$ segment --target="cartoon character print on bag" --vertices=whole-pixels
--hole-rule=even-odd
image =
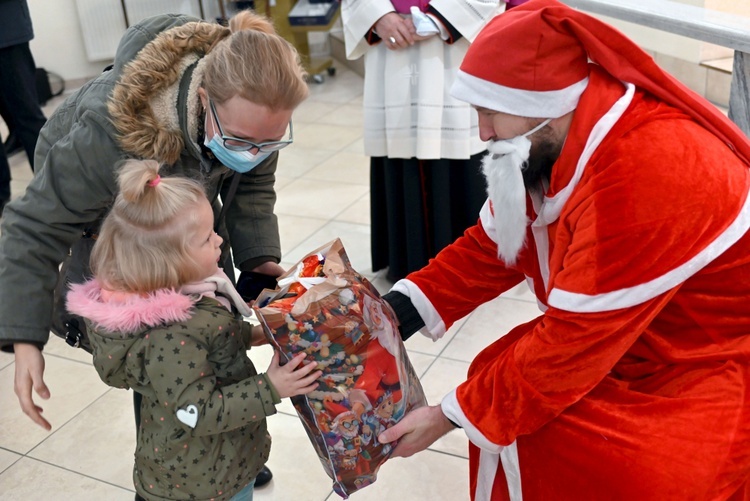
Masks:
[[[312,278],[325,280],[313,283],[306,280],[304,291],[295,283],[280,284],[280,288],[258,298],[255,309],[269,339],[288,359],[303,351],[323,374],[317,381],[317,388],[304,397],[293,397],[292,401],[328,475],[334,480],[334,489],[342,498],[375,481],[378,469],[392,452],[392,445],[378,443],[376,434],[395,423],[407,410],[425,404],[423,391],[405,353],[392,316],[384,310],[379,294],[369,281],[352,269],[341,244],[337,239],[327,250],[314,251],[293,268],[295,273],[306,268],[316,275]],[[291,285],[296,286],[294,295],[290,295]],[[299,279],[307,277],[302,270]]]
[[[290,312],[285,314],[283,323],[275,332],[276,339],[284,339],[293,353],[306,352],[308,361],[314,361],[323,374],[318,381],[318,388],[308,395],[318,429],[333,461],[335,470],[344,473],[358,489],[374,481],[375,477],[370,470],[370,461],[388,456],[393,448],[389,444],[377,443],[376,434],[396,422],[393,416],[396,401],[401,399],[398,368],[393,354],[396,332],[387,328],[383,320],[384,314],[380,306],[356,286],[351,286],[322,300],[304,313],[304,321],[297,318]],[[365,318],[374,328],[369,329],[363,324],[350,318]],[[340,472],[337,479],[344,480]],[[403,407],[398,410],[403,415]]]
[[[395,406],[394,405],[393,394],[389,391],[387,391],[377,399],[371,411],[363,413],[362,418],[363,424],[368,427],[372,435],[372,439],[375,445],[382,445],[383,454],[387,455],[391,452],[392,448],[390,444],[380,444],[377,439],[380,433],[391,427],[397,420],[394,415]]]
[[[370,466],[371,456],[364,446],[368,445],[372,435],[372,431],[368,425],[364,424],[354,411],[344,410],[344,406],[327,401],[326,406],[334,415],[329,436],[329,451],[335,463],[337,471],[344,472],[348,475],[354,477],[354,483],[359,489],[373,482],[375,477],[371,473]],[[339,480],[343,480],[343,475],[338,473]]]

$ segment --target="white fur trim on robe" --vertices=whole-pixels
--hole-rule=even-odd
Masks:
[[[419,332],[435,341],[443,337],[446,331],[446,325],[429,299],[415,283],[407,279],[402,279],[395,283],[391,290],[402,294],[409,298],[411,302],[426,325]]]
[[[469,0],[462,2],[439,0],[431,3],[464,37],[453,44],[446,44],[437,36],[418,43],[406,50],[390,51],[382,42],[370,47],[364,37],[378,19],[394,9],[390,2],[381,0],[343,0],[342,11],[347,57],[353,60],[365,54],[364,119],[364,136],[365,154],[369,156],[396,158],[442,159],[465,159],[486,149],[485,143],[479,139],[477,114],[469,105],[450,96],[449,92],[471,39],[498,11],[498,2]]]
[[[491,501],[493,486],[498,468],[498,462],[502,463],[504,473],[511,501],[522,501],[521,474],[516,440],[507,446],[494,443],[488,439],[475,427],[464,413],[457,398],[456,388],[454,389],[443,398],[440,405],[443,413],[449,420],[460,425],[471,442],[481,449],[479,457],[479,474],[474,499],[478,501]]]

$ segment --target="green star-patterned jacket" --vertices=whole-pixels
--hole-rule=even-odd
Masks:
[[[273,414],[280,399],[265,375],[257,373],[246,352],[250,345],[251,327],[239,314],[229,311],[214,298],[183,294],[169,290],[158,291],[146,297],[134,295],[115,299],[103,297],[99,282],[93,280],[72,288],[68,298],[68,308],[87,319],[96,370],[106,384],[119,388],[130,388],[142,395],[141,419],[135,456],[134,480],[137,492],[148,500],[229,499],[253,479],[267,460],[271,441],[266,425],[266,416]]]

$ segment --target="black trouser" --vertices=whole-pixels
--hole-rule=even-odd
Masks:
[[[136,428],[136,439],[138,434],[140,426],[140,411],[142,396],[140,393],[133,391],[133,400],[134,412]],[[135,497],[135,501],[141,501],[144,499],[136,493]]]
[[[39,105],[36,89],[36,68],[28,42],[0,49],[0,114],[10,130],[15,134],[26,152],[32,169],[34,165],[34,152],[39,132],[46,120]],[[6,200],[10,198],[10,169],[4,149],[0,147],[0,200]]]

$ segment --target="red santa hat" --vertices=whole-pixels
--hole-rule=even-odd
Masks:
[[[579,98],[587,86],[589,69],[585,49],[570,36],[549,36],[549,27],[541,13],[537,2],[531,1],[497,17],[481,31],[465,56],[451,91],[454,97],[480,107],[524,117],[555,118],[565,115],[576,108]]]
[[[351,409],[341,404],[329,400],[325,400],[324,405],[325,409],[332,418],[331,422],[330,424],[332,428],[336,428],[342,419],[352,417],[356,418],[357,416],[355,412]]]
[[[352,410],[345,406],[346,405],[341,404],[329,399],[324,399],[323,404],[325,409],[329,414],[330,416],[335,417],[343,413]]]
[[[462,63],[451,92],[454,97],[480,107],[524,117],[556,118],[574,110],[587,85],[590,62],[598,65],[614,77],[629,83],[684,111],[704,127],[726,142],[746,163],[750,157],[750,144],[743,132],[710,103],[657,66],[652,57],[616,29],[590,16],[566,6],[556,0],[531,0],[494,18],[479,34],[469,49]]]

